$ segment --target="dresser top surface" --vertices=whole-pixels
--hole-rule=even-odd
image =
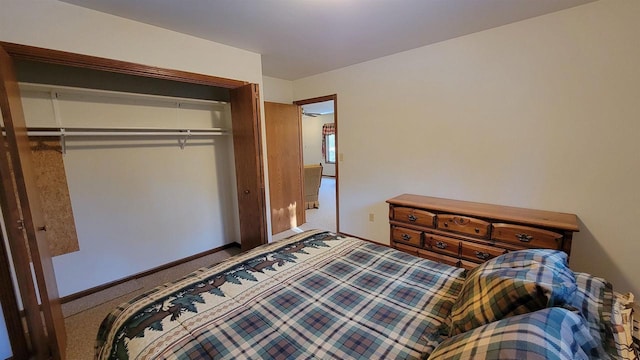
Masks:
[[[490,204],[465,201],[409,194],[404,194],[387,200],[387,203],[398,206],[403,206],[434,210],[435,211],[456,213],[465,215],[496,219],[526,224],[560,229],[570,231],[579,231],[577,216],[573,214],[548,211]]]

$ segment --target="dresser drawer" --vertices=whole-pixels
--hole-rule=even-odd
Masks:
[[[456,257],[459,255],[460,240],[450,238],[433,234],[425,233],[424,236],[424,247],[429,249],[433,251],[449,255]]]
[[[404,228],[395,226],[393,228],[393,240],[395,241],[404,243],[419,247],[422,245],[421,238],[421,232],[419,231]]]
[[[479,219],[470,217],[448,214],[439,214],[437,217],[437,227],[442,230],[452,231],[459,233],[466,234],[481,238],[487,238],[489,233],[490,223]]]
[[[407,223],[419,226],[434,228],[435,217],[437,217],[432,213],[427,211],[405,207],[394,207],[393,212],[393,220]]]
[[[476,263],[464,260],[460,260],[459,267],[461,267],[467,270],[471,270],[476,267],[480,265],[479,263]]]
[[[494,223],[492,231],[492,239],[528,247],[541,248],[560,249],[563,236],[562,234],[546,230],[530,227],[516,225],[503,223]]]
[[[474,262],[483,262],[496,257],[503,254],[507,252],[507,250],[500,248],[479,244],[468,242],[462,242],[461,247],[461,258]]]
[[[436,253],[428,250],[422,249],[418,249],[418,255],[423,258],[453,266],[458,266],[459,262],[459,259],[445,255]]]
[[[392,244],[395,249],[396,249],[412,255],[418,255],[418,248],[400,243],[395,242]]]

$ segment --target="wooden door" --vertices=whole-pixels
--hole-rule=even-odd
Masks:
[[[6,224],[8,235],[14,237],[14,244],[19,243],[25,234],[34,270],[41,302],[42,313],[47,335],[46,350],[38,338],[33,339],[36,348],[34,350],[37,358],[65,359],[66,335],[53,266],[46,237],[46,228],[41,208],[39,194],[35,183],[26,126],[13,61],[4,49],[0,48],[0,103],[6,134],[6,140],[14,173],[18,199],[13,194],[13,187],[9,188],[10,176],[7,172],[10,161],[3,150],[0,159],[3,182],[2,197],[4,208],[8,213],[5,218],[9,220]],[[30,334],[32,338],[42,336],[34,322],[29,330],[37,332]],[[25,306],[25,310],[32,313],[27,315],[40,317],[39,312]],[[4,138],[0,143],[4,151]],[[35,298],[25,300],[33,302]]]
[[[305,214],[303,187],[303,170],[301,117],[300,108],[296,105],[265,102],[265,122],[267,145],[267,155],[268,163],[272,234],[276,234],[306,223]]]
[[[236,168],[236,176],[242,251],[248,250],[267,242],[265,203],[264,175],[262,151],[259,94],[258,84],[249,84],[231,90],[230,92],[234,153]]]

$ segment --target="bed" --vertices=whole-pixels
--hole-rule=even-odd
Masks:
[[[119,306],[104,319],[97,336],[96,359],[376,359],[558,358],[634,358],[633,348],[626,340],[625,328],[615,315],[614,305],[620,305],[607,281],[586,274],[574,273],[566,267],[566,255],[558,251],[517,251],[492,260],[469,272],[462,269],[420,258],[380,245],[315,229],[254,249],[213,266],[196,271],[177,281],[160,286]]]

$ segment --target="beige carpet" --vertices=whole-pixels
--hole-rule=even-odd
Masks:
[[[66,318],[104,303],[118,298],[143,288],[143,286],[140,281],[135,279],[89,295],[70,302],[61,305],[62,309],[63,315]]]
[[[67,360],[89,360],[94,358],[94,345],[99,326],[108,313],[118,305],[129,300],[134,297],[157,286],[177,279],[199,268],[217,263],[240,252],[240,248],[230,248],[147,276],[131,281],[131,284],[125,283],[73,301],[63,305],[63,312],[68,312],[69,316],[65,314],[65,322],[67,333]]]

